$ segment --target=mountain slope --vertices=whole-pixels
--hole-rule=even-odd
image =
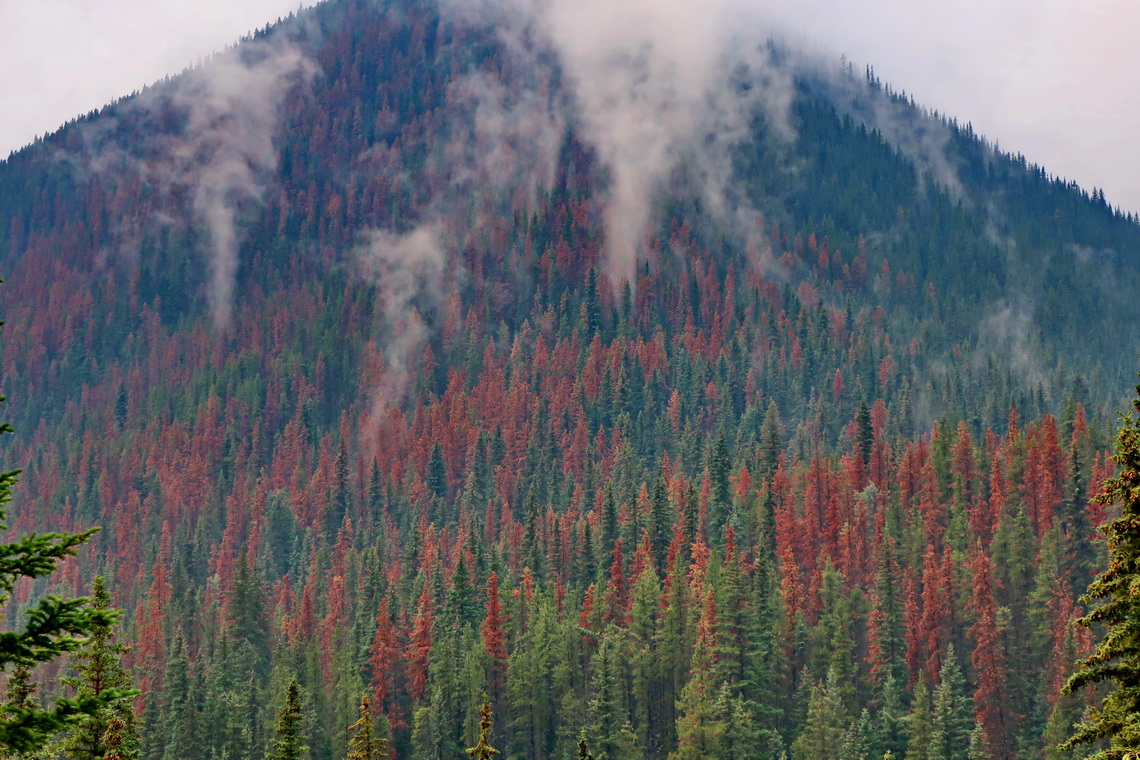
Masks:
[[[962,693],[982,693],[977,720],[998,757],[1038,757],[1057,679],[1081,645],[1065,632],[1076,594],[1101,556],[1088,525],[1105,518],[1085,497],[1106,473],[1103,424],[1134,367],[1140,227],[1104,203],[918,109],[876,82],[768,43],[747,47],[746,68],[717,89],[715,119],[608,139],[598,125],[669,104],[655,89],[617,109],[586,94],[588,66],[536,25],[493,30],[452,7],[343,1],[288,19],[217,59],[81,120],[0,165],[0,265],[5,269],[2,384],[21,435],[9,455],[25,468],[15,527],[104,525],[94,547],[60,582],[78,585],[105,571],[127,616],[148,731],[145,757],[259,753],[284,682],[296,671],[308,693],[314,757],[341,757],[362,691],[387,718],[399,756],[445,757],[474,742],[480,694],[490,692],[498,718],[493,742],[514,757],[570,756],[581,727],[612,757],[660,757],[701,740],[705,757],[741,756],[728,744],[692,733],[705,721],[764,756],[805,756],[824,723],[856,731],[863,708],[875,729],[857,729],[878,755],[916,740],[887,725],[898,710],[922,711],[922,690],[939,682],[951,644],[966,674]],[[982,632],[970,589],[992,588],[1005,628]],[[1000,664],[968,657],[983,633],[1000,634]]]

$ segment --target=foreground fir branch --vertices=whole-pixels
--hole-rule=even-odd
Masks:
[[[1132,412],[1123,417],[1113,458],[1122,468],[1119,475],[1106,481],[1096,501],[1103,505],[1122,504],[1121,516],[1101,528],[1108,537],[1110,555],[1109,568],[1092,582],[1081,601],[1086,604],[1103,599],[1108,601],[1075,622],[1082,626],[1104,625],[1108,630],[1093,654],[1079,663],[1079,669],[1064,686],[1066,696],[1083,687],[1110,681],[1115,683],[1116,689],[1104,698],[1100,707],[1090,709],[1085,721],[1077,726],[1073,736],[1059,748],[1067,752],[1079,745],[1107,741],[1107,747],[1090,756],[1091,760],[1129,760],[1140,755],[1140,425]],[[1140,412],[1139,398],[1133,401],[1134,412]],[[1140,397],[1140,384],[1135,389]]]
[[[0,632],[0,670],[14,669],[11,677],[27,679],[27,668],[38,663],[49,662],[84,645],[90,636],[109,629],[118,617],[118,611],[93,608],[86,597],[67,599],[51,594],[27,611],[28,619],[24,630]],[[45,746],[52,736],[65,730],[131,694],[116,688],[108,688],[96,694],[82,693],[74,699],[59,698],[51,709],[41,709],[31,699],[11,700],[0,706],[0,748],[8,753],[30,754]],[[8,602],[17,583],[21,578],[35,579],[51,575],[61,561],[76,554],[79,546],[87,542],[97,529],[77,533],[29,534],[12,543],[0,544],[0,607]],[[0,530],[8,530],[6,504],[12,500],[12,490],[18,479],[19,470],[0,473]],[[7,422],[0,424],[0,435],[15,432]]]

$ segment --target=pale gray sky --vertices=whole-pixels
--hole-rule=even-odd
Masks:
[[[1004,149],[1014,151],[1087,188],[1103,187],[1109,202],[1140,213],[1140,44],[1140,4],[1133,0],[958,0],[933,4],[907,0],[742,0],[792,34],[822,49],[845,53],[859,64],[872,63],[880,77],[926,105],[968,122]],[[298,7],[295,0],[0,0],[0,156],[77,116],[185,66]]]

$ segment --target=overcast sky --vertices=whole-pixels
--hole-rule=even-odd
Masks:
[[[754,0],[792,34],[816,46],[874,66],[879,76],[928,106],[970,122],[991,140],[1089,188],[1104,187],[1109,202],[1140,213],[1140,43],[1140,4],[1134,0],[956,0],[929,4],[912,0]],[[0,0],[0,157],[77,116],[185,66],[298,7],[295,0]]]

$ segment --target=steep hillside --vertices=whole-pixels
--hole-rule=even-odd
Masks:
[[[215,59],[82,119],[0,164],[2,387],[19,434],[5,456],[25,469],[13,521],[16,529],[104,526],[92,549],[54,580],[72,592],[104,572],[126,616],[129,663],[143,689],[144,758],[260,757],[290,674],[300,677],[314,758],[343,758],[361,694],[368,693],[399,757],[453,757],[476,741],[482,693],[488,692],[497,718],[492,742],[511,758],[575,757],[582,728],[599,757],[815,757],[842,744],[848,758],[932,752],[923,721],[943,731],[950,758],[984,737],[993,756],[1035,758],[1081,707],[1056,687],[1086,643],[1068,625],[1079,592],[1104,559],[1091,527],[1106,516],[1087,496],[1108,473],[1105,428],[1136,367],[1140,225],[1103,200],[985,144],[970,129],[925,113],[874,79],[755,38],[693,90],[653,57],[590,56],[544,35],[541,22],[501,24],[493,9],[337,0],[277,24]],[[50,589],[21,587],[18,603]]]

